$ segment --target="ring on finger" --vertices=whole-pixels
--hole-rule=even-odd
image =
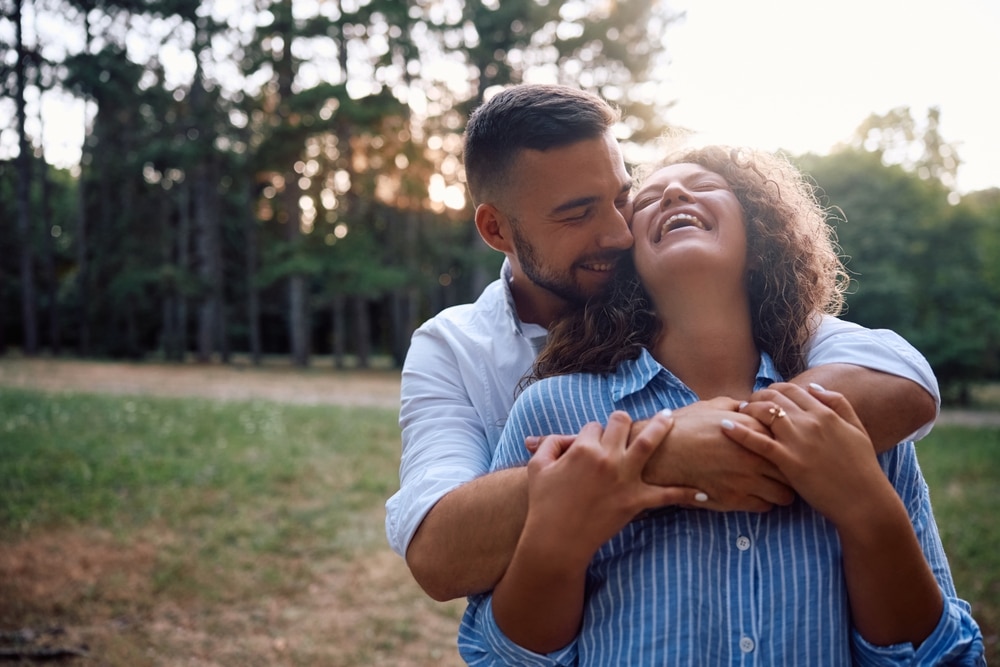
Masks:
[[[787,414],[782,407],[775,406],[768,409],[768,413],[772,416],[767,426],[771,426],[777,419],[784,418]]]

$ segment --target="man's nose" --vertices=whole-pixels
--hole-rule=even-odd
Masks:
[[[599,233],[600,235],[598,241],[602,248],[626,250],[633,246],[633,238],[630,226],[630,221],[627,216],[628,211],[623,211],[615,207],[606,218]]]

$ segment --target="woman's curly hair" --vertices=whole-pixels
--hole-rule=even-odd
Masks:
[[[742,206],[746,225],[748,266],[752,267],[748,280],[754,341],[759,349],[770,354],[784,378],[796,375],[805,369],[805,346],[818,324],[821,313],[840,314],[849,277],[838,256],[834,230],[827,222],[827,213],[818,200],[812,183],[784,157],[774,153],[715,145],[678,152],[656,165],[655,169],[679,163],[695,163],[723,177]],[[529,380],[574,372],[610,373],[624,360],[637,358],[641,350],[652,346],[661,326],[630,261],[624,263],[604,294],[550,326],[547,344],[537,359]]]

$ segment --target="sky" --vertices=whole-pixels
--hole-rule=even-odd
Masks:
[[[722,140],[771,150],[783,148],[795,153],[827,153],[835,144],[847,140],[867,116],[908,105],[918,120],[925,120],[927,107],[938,106],[941,111],[940,132],[945,140],[956,145],[963,164],[958,171],[958,190],[963,193],[1000,185],[1000,0],[668,0],[668,6],[687,15],[669,28],[665,39],[671,63],[658,78],[676,105],[668,111],[668,121]]]

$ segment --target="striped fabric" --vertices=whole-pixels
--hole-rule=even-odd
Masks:
[[[911,646],[873,647],[851,630],[846,590],[839,562],[839,545],[834,527],[802,501],[764,513],[727,513],[671,508],[633,522],[598,551],[588,571],[588,602],[582,629],[574,644],[545,657],[525,650],[509,641],[494,623],[489,596],[471,597],[459,634],[460,653],[470,665],[743,665],[778,666],[876,664],[984,664],[982,638],[965,602],[957,599],[912,443],[904,443],[879,458],[883,468],[904,500],[947,601],[944,615],[935,633],[915,652]],[[694,394],[646,353],[611,376],[580,375],[556,377],[532,385],[516,403],[494,458],[494,469],[523,465],[528,457],[522,443],[528,434],[576,433],[587,421],[604,421],[614,409],[623,409],[638,420],[666,407],[677,408],[697,400]],[[755,385],[759,389],[780,378],[765,355]]]

